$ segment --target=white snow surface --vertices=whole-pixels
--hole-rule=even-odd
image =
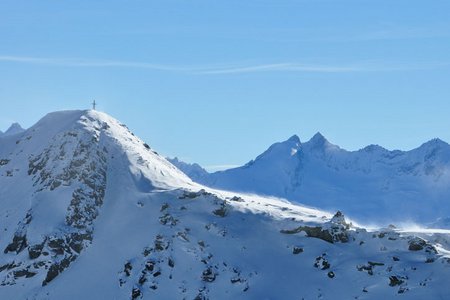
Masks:
[[[395,297],[410,299],[445,299],[450,292],[448,277],[450,270],[450,239],[447,231],[416,228],[412,230],[392,227],[367,230],[341,215],[291,203],[279,198],[221,191],[195,183],[128,130],[126,126],[104,113],[90,110],[51,113],[25,132],[0,139],[0,299],[303,299],[391,299]],[[299,144],[295,138],[290,140],[291,145]],[[276,168],[289,167],[288,161]],[[274,146],[272,152],[284,151]]]

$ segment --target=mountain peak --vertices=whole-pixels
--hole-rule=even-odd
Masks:
[[[30,128],[33,132],[38,131],[44,130],[49,135],[55,134],[56,132],[65,131],[70,129],[77,125],[76,124],[81,122],[85,124],[85,125],[91,123],[88,127],[97,126],[93,123],[98,123],[117,124],[127,129],[125,125],[122,124],[117,120],[113,117],[105,113],[97,111],[91,110],[63,110],[49,113],[39,120],[34,126]]]
[[[434,151],[433,152],[438,150],[449,149],[450,149],[450,145],[446,142],[438,138],[434,138],[423,144],[418,148],[414,150],[429,152],[432,151]]]
[[[305,144],[308,145],[310,148],[315,149],[322,149],[331,147],[335,147],[339,148],[337,146],[333,145],[319,132],[318,132]]]
[[[177,157],[173,158],[169,158],[167,157],[166,159],[185,174],[189,177],[194,180],[199,181],[204,177],[208,175],[209,173],[197,163],[187,163],[181,160]]]
[[[17,134],[21,133],[25,131],[25,129],[23,129],[19,123],[16,122],[12,124],[3,135],[6,136],[14,135]]]
[[[384,152],[387,151],[386,149],[379,145],[375,144],[372,144],[367,146],[360,150],[363,151],[370,153]]]
[[[280,157],[291,157],[295,155],[298,151],[301,145],[300,139],[297,135],[293,135],[288,139],[282,142],[278,142],[272,145],[264,152],[257,157],[254,161],[250,161],[246,166],[252,165],[254,162],[259,161],[264,159],[269,160],[277,159]]]
[[[298,135],[295,134],[293,135],[287,140],[288,142],[301,143],[300,138],[299,139]]]
[[[140,189],[146,190],[157,189],[170,189],[176,187],[191,185],[191,181],[188,177],[155,151],[146,143],[132,133],[127,126],[108,114],[99,111],[89,110],[69,110],[49,113],[26,132],[32,137],[30,141],[47,140],[53,143],[47,149],[59,149],[64,143],[69,141],[76,144],[88,145],[92,147],[98,144],[104,146],[112,159],[119,157],[124,158],[123,163],[129,165],[125,168],[130,170],[136,185]],[[45,145],[29,142],[29,151],[44,151]]]
[[[448,146],[450,145],[446,142],[438,138],[434,138],[429,141],[423,144],[422,146],[428,146],[439,147],[444,146]]]
[[[328,142],[326,138],[319,132],[317,132],[310,140],[310,142],[315,143],[321,143]]]
[[[300,146],[301,144],[300,138],[296,135],[295,134],[288,139],[282,142],[276,143],[272,145],[269,149],[272,148],[284,149],[286,148],[290,150],[291,151],[290,153],[292,154],[292,151],[296,152]],[[283,151],[285,150],[280,150]]]

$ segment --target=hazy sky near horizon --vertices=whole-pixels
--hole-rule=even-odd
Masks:
[[[159,152],[214,169],[224,165],[240,165],[255,157],[273,143],[284,140],[296,133],[305,142],[318,130],[333,143],[353,151],[369,144],[379,144],[389,149],[411,149],[436,136],[450,142],[450,2],[446,0],[296,0],[218,1],[214,0],[110,1],[2,0],[0,6],[0,130],[4,131],[14,120],[28,128],[49,111],[89,108],[91,100],[96,99],[99,108],[120,120]]]

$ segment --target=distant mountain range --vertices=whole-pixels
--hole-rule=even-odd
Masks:
[[[283,142],[273,144],[266,151],[244,166],[210,174],[197,164],[191,165],[179,161],[175,159],[170,161],[195,181],[214,188],[285,198],[294,202],[330,210],[340,209],[361,222],[397,222],[401,221],[430,222],[450,216],[450,145],[440,139],[434,139],[411,151],[388,150],[376,145],[371,145],[357,151],[347,151],[331,143],[318,132],[313,138],[303,144],[296,135]]]
[[[282,199],[218,190],[194,182],[130,131],[126,125],[104,113],[88,110],[50,113],[26,131],[0,137],[0,299],[58,300],[63,299],[196,299],[391,299],[401,296],[411,299],[446,299],[450,293],[448,278],[450,266],[450,230],[435,230],[400,228],[392,225],[368,230],[346,218],[341,211],[329,212],[294,204]],[[241,189],[255,187],[268,194],[272,191],[294,196],[298,189],[311,181],[320,189],[314,193],[322,204],[322,191],[330,198],[333,194],[327,185],[338,179],[335,188],[357,186],[353,190],[364,196],[362,189],[372,187],[364,180],[358,181],[356,175],[381,178],[389,163],[410,167],[399,171],[407,188],[420,181],[407,182],[415,178],[431,178],[433,186],[443,182],[446,173],[437,167],[442,163],[445,144],[435,140],[417,152],[414,161],[426,154],[427,158],[421,165],[408,165],[403,153],[392,153],[376,147],[351,154],[330,144],[321,136],[302,145],[296,136],[275,146],[244,167],[212,175],[211,179],[228,178],[224,183],[236,183],[231,174],[242,180]],[[197,165],[190,169],[200,176],[206,175]],[[333,195],[342,195],[338,189]]]

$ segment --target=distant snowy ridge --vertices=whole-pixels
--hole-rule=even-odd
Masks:
[[[208,171],[201,167],[199,164],[195,163],[187,163],[180,160],[176,157],[174,158],[168,158],[166,159],[170,162],[184,173],[193,180],[199,182],[204,180],[209,175]]]
[[[21,133],[25,131],[25,129],[23,129],[19,123],[14,123],[3,133],[4,132],[0,131],[0,137],[5,136],[9,136]]]
[[[283,199],[216,190],[193,182],[188,177],[136,136],[124,124],[103,113],[89,110],[50,113],[32,127],[21,134],[0,139],[0,299],[289,299],[294,298],[317,299],[391,298],[404,294],[410,299],[444,299],[450,292],[447,281],[450,264],[450,237],[446,230],[413,232],[392,226],[383,229],[367,230],[345,218],[341,212],[331,213],[317,209],[293,204]],[[273,154],[284,153],[278,144],[270,150]],[[257,161],[271,160],[269,155],[261,157]],[[289,143],[294,145],[298,143],[294,137]],[[289,156],[295,158],[294,150]]]
[[[204,173],[200,176],[188,169],[180,168],[194,180],[207,186],[239,192],[246,192],[281,197],[299,203],[331,210],[342,209],[355,218],[369,222],[394,222],[408,220],[426,223],[441,217],[450,216],[450,145],[439,139],[434,139],[411,151],[387,150],[377,145],[371,145],[357,151],[347,151],[331,143],[319,133],[307,142],[301,143],[299,138],[295,135],[283,142],[274,144],[266,151],[244,166],[210,174]]]

